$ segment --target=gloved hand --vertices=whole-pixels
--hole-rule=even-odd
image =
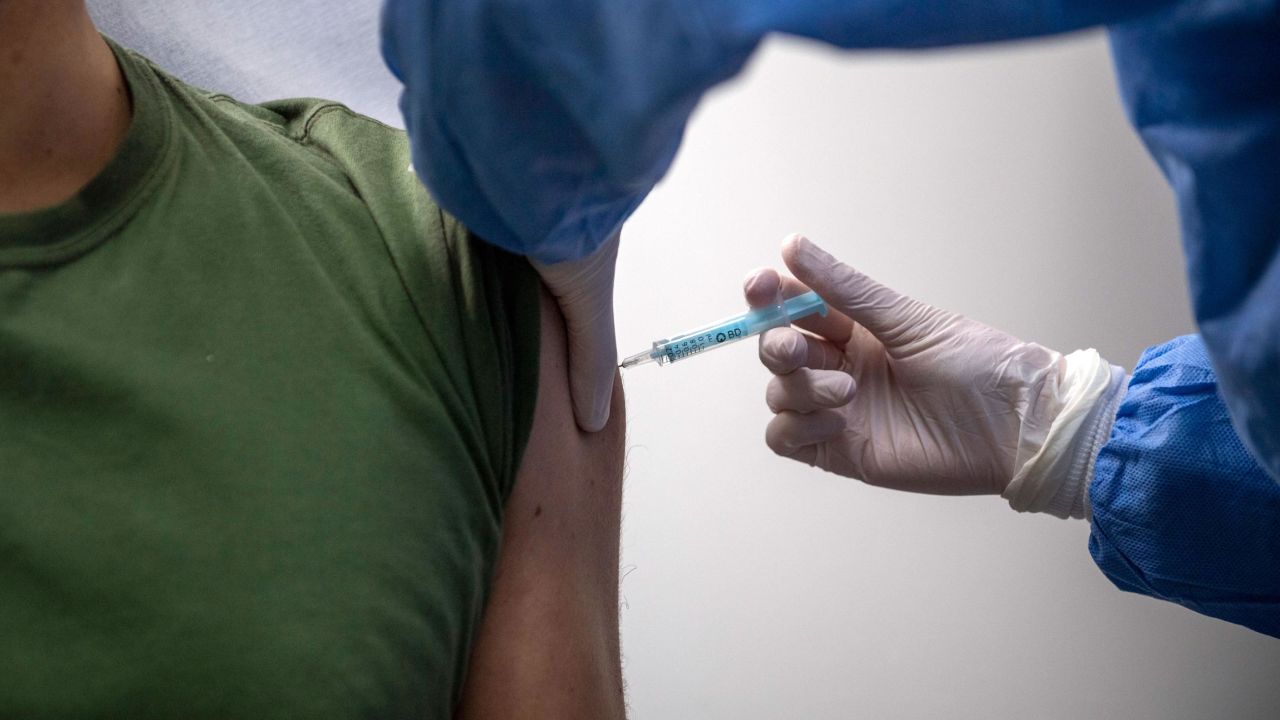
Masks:
[[[580,428],[587,432],[598,432],[608,422],[614,380],[617,369],[617,356],[613,306],[615,267],[620,238],[620,231],[592,254],[582,259],[554,264],[531,263],[558,304],[565,319],[568,341],[570,387],[575,418]]]
[[[902,490],[943,494],[1004,494],[1015,509],[1050,512],[1061,517],[1085,515],[1086,489],[1095,456],[1109,434],[1124,384],[1124,373],[1089,350],[1067,356],[1021,340],[983,324],[903,296],[843,264],[806,239],[794,235],[784,242],[782,257],[797,280],[784,279],[770,269],[749,275],[745,287],[748,303],[756,308],[813,288],[832,310],[825,318],[810,317],[800,323],[809,333],[792,328],[771,329],[760,340],[760,359],[773,374],[765,399],[776,415],[769,424],[765,441],[776,453],[871,484]]]

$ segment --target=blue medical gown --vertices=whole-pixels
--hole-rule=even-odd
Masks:
[[[1140,360],[1119,409],[1110,440],[1100,451],[1089,493],[1093,511],[1089,548],[1096,562],[1119,588],[1176,602],[1204,614],[1234,622],[1280,638],[1280,488],[1254,460],[1235,431],[1220,396],[1215,374],[1199,336],[1186,336],[1147,350]]]
[[[765,35],[776,32],[805,36],[846,48],[917,48],[1033,37],[1107,24],[1122,97],[1131,120],[1177,194],[1192,299],[1201,336],[1152,349],[1141,359],[1092,483],[1094,555],[1116,584],[1275,634],[1280,604],[1280,511],[1280,319],[1280,0],[653,0],[386,0],[383,22],[383,56],[406,87],[401,103],[413,141],[415,166],[440,203],[493,243],[549,263],[585,256],[621,225],[670,166],[690,114],[707,89],[737,73]],[[1201,546],[1179,541],[1203,535],[1216,539]]]

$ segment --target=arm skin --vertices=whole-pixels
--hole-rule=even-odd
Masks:
[[[607,426],[598,433],[584,434],[577,428],[570,403],[565,328],[556,304],[544,290],[541,297],[542,329],[539,388],[532,433],[506,510],[503,539],[496,573],[456,717],[461,720],[504,719],[608,720],[624,718],[618,618],[618,576],[625,417],[620,379],[614,381],[614,411]]]

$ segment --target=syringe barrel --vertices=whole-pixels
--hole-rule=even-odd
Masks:
[[[815,313],[826,314],[826,304],[813,292],[809,292],[775,305],[753,309],[747,313],[733,316],[694,331],[654,344],[654,355],[657,363],[664,365],[688,358],[706,351],[735,343],[773,328],[787,326],[794,320]]]

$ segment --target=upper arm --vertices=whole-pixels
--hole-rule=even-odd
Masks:
[[[432,442],[450,455],[455,477],[438,472],[430,477],[450,501],[434,505],[433,531],[446,541],[437,549],[466,580],[450,587],[449,611],[455,615],[448,628],[466,640],[460,662],[468,664],[460,711],[465,717],[609,717],[622,715],[617,629],[617,565],[625,409],[616,395],[611,423],[598,434],[579,433],[570,405],[566,337],[560,311],[524,258],[503,252],[437,208],[410,173],[403,137],[331,105],[305,125],[308,139],[341,167],[377,222],[402,288],[378,286],[402,309],[401,291],[408,295],[413,313],[398,310],[393,342],[402,343],[406,373],[423,379],[436,403]]]
[[[569,393],[565,329],[558,308],[545,290],[541,294],[541,339],[538,394],[532,429],[504,516],[502,547],[482,626],[475,645],[459,715],[468,718],[509,717],[536,718],[620,718],[624,714],[618,638],[618,565],[625,417],[620,381],[615,381],[611,422],[599,433],[581,433],[574,420]]]

